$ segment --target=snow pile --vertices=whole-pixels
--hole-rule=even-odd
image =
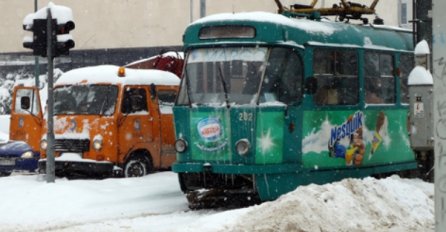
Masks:
[[[140,178],[126,178],[98,180],[76,180],[56,179],[56,183],[46,183],[43,175],[23,176],[16,175],[0,178],[0,231],[145,231],[168,232],[263,231],[348,231],[405,232],[434,231],[433,184],[424,182],[418,179],[402,179],[396,176],[378,180],[373,178],[359,179],[348,179],[331,184],[302,186],[274,201],[251,207],[233,210],[202,210],[194,211],[188,210],[186,198],[180,190],[177,175],[171,172],[160,172]]]
[[[430,54],[430,51],[429,46],[426,40],[421,40],[423,41],[418,42],[414,50],[414,54],[417,55],[421,55]]]
[[[433,78],[431,73],[425,68],[421,66],[416,66],[410,73],[408,79],[408,85],[433,85]]]
[[[234,226],[229,229],[233,231],[383,231],[434,231],[434,207],[433,196],[434,192],[433,185],[419,180],[400,179],[397,175],[386,179],[379,180],[372,178],[367,178],[362,180],[354,179],[346,179],[337,183],[322,185],[312,185],[300,187],[295,191],[283,196],[276,201],[266,203],[253,207],[251,211],[240,218]]]

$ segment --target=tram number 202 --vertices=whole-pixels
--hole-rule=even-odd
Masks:
[[[242,113],[239,113],[239,121],[252,121],[253,119],[253,113],[244,112],[240,112]]]

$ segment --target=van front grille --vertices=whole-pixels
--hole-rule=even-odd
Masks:
[[[75,139],[57,139],[55,140],[54,149],[55,151],[68,152],[82,152],[89,151],[90,144],[90,140],[88,139],[81,139],[83,140]]]

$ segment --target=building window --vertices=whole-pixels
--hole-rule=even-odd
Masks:
[[[403,25],[408,23],[407,16],[407,3],[401,3],[401,24]]]

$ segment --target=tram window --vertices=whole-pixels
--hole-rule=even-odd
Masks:
[[[404,103],[409,103],[408,82],[408,76],[414,66],[414,58],[412,54],[401,54],[400,59],[400,64],[399,66],[400,74],[399,78],[401,91],[400,90],[401,98],[401,102]]]
[[[199,34],[199,38],[202,39],[211,39],[232,38],[254,38],[256,33],[255,28],[250,26],[228,25],[224,26],[210,26],[201,28]]]
[[[327,58],[327,56],[332,56],[329,54],[324,50],[319,50],[319,49],[314,51],[313,66],[313,70],[315,75],[333,74],[334,73],[334,69],[332,57]]]
[[[314,51],[313,66],[314,77],[318,80],[318,85],[319,87],[314,96],[315,105],[353,105],[358,103],[358,83],[357,72],[358,68],[356,51],[352,50],[340,50],[320,48],[316,48]]]
[[[366,103],[373,104],[386,104],[395,103],[395,80],[393,76],[393,58],[391,54],[372,52],[365,52],[365,99]]]
[[[288,104],[299,102],[301,100],[302,92],[302,63],[298,55],[290,49],[284,48],[274,48],[271,52],[268,62],[263,83],[262,86],[260,98],[260,102],[268,102],[279,101]]]

